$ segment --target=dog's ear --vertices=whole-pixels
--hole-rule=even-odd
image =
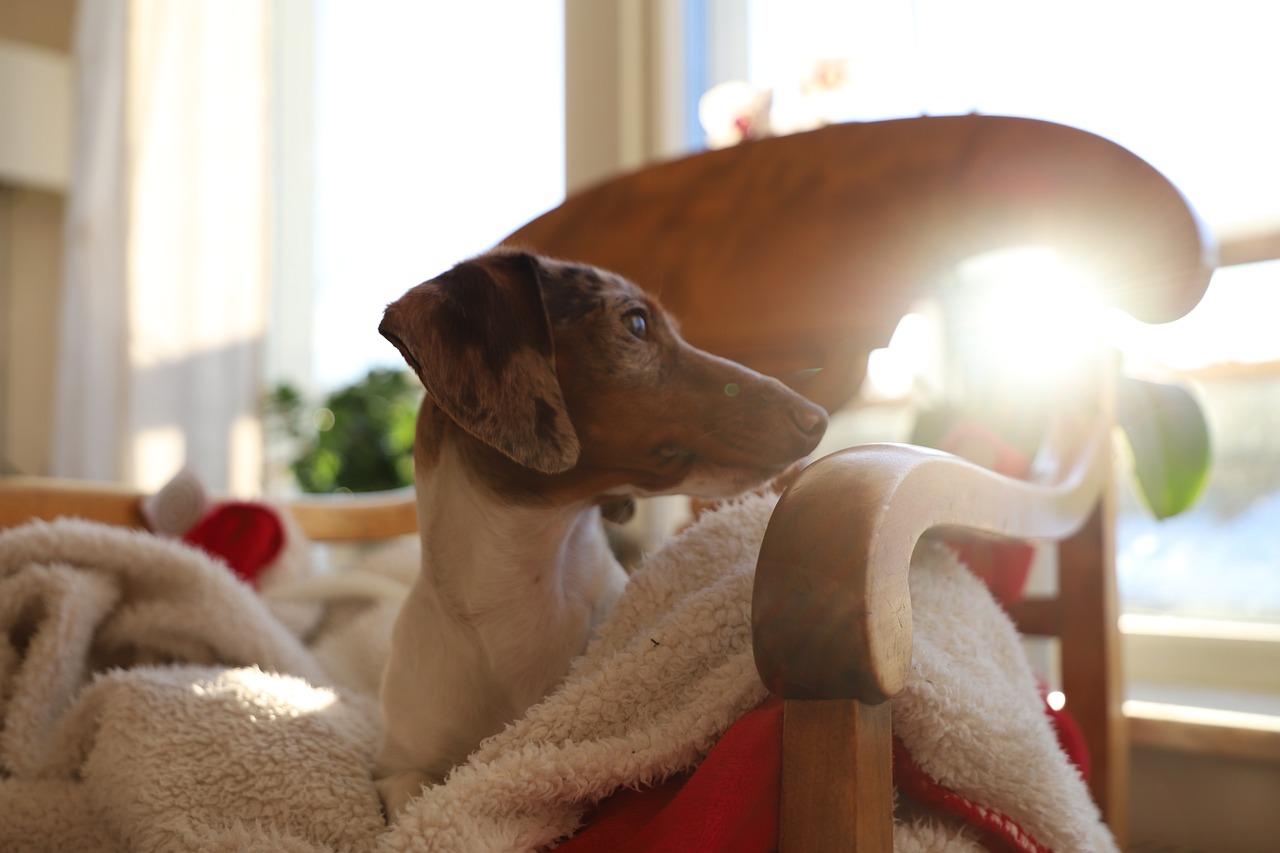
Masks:
[[[539,280],[544,271],[537,258],[525,253],[492,253],[459,264],[447,273],[415,287],[387,307],[378,331],[394,343],[419,377],[432,400],[465,430],[524,466],[548,474],[564,472],[578,462],[579,442],[567,412],[556,373],[553,338]]]

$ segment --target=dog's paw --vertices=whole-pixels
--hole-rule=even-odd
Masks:
[[[427,785],[432,784],[433,780],[427,774],[417,771],[402,771],[374,781],[383,805],[384,815],[388,824],[394,824],[411,801],[419,796]]]

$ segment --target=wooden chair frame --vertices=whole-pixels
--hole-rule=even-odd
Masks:
[[[1211,248],[1195,216],[1175,188],[1140,159],[1104,139],[1063,126],[1023,119],[965,116],[835,126],[649,167],[579,193],[503,242],[612,269],[659,293],[693,343],[785,379],[833,411],[852,398],[863,380],[868,352],[886,344],[895,324],[940,272],[981,250],[1020,244],[1051,244],[1089,261],[1109,302],[1149,322],[1173,319],[1195,306],[1212,270]],[[1022,631],[1060,636],[1064,691],[1093,756],[1093,794],[1118,837],[1124,838],[1127,775],[1115,591],[1113,490],[1104,381],[1096,391],[1096,426],[1080,435],[1059,476],[1048,486],[1011,480],[945,454],[902,445],[872,445],[840,451],[809,466],[780,500],[761,548],[753,604],[755,653],[762,680],[785,701],[780,846],[782,850],[888,850],[893,845],[890,704],[910,668],[911,632],[908,567],[919,538],[939,532],[1059,541],[1060,587],[1057,598],[1025,602],[1012,614]],[[132,527],[144,527],[136,490],[34,478],[1,478],[0,528],[68,513]],[[412,532],[417,527],[412,495],[296,501],[291,508],[306,533],[316,541],[365,540]]]

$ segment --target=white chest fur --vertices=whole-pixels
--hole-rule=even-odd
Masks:
[[[610,552],[595,508],[588,506],[546,508],[505,505],[494,500],[453,453],[445,449],[432,472],[419,472],[418,508],[423,544],[422,569],[398,617],[382,690],[384,741],[374,772],[386,798],[389,788],[402,788],[407,773],[412,796],[422,781],[440,780],[483,739],[523,713],[565,676],[572,658],[584,650],[593,627],[607,614],[625,586],[626,576]],[[394,810],[396,797],[392,792],[387,805]]]

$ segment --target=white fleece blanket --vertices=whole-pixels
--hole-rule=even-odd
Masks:
[[[391,829],[384,828],[368,769],[376,741],[376,669],[384,657],[394,603],[348,604],[344,618],[329,618],[303,643],[254,592],[214,561],[172,542],[77,521],[34,524],[0,534],[0,846],[2,850],[520,851],[538,849],[573,831],[590,805],[622,786],[640,785],[694,765],[733,721],[763,697],[750,652],[749,606],[754,557],[773,502],[754,498],[710,514],[645,562],[597,638],[557,691],[482,747],[443,784],[426,791]],[[913,676],[893,707],[895,729],[926,771],[955,790],[1012,818],[1043,845],[1061,851],[1114,850],[1083,785],[1058,748],[1041,709],[1037,688],[1008,621],[979,584],[942,550],[927,550],[918,559],[911,578],[916,631]],[[913,814],[894,829],[898,850],[976,850],[961,828],[927,814]],[[406,582],[404,551],[369,564],[393,583]]]

